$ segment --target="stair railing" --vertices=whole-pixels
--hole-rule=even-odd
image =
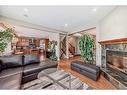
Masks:
[[[69,48],[70,54],[71,52],[74,56],[75,54],[75,47],[73,45],[69,43]]]

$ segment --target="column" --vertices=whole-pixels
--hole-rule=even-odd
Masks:
[[[69,52],[68,47],[69,49],[68,42],[68,33],[66,36],[66,58],[69,59]]]

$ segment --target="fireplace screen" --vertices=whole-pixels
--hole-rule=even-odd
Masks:
[[[117,51],[113,51],[107,50],[106,53],[106,60],[107,66],[121,71],[127,74],[127,52]]]

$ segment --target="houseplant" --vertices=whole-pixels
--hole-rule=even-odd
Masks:
[[[0,54],[2,54],[5,50],[5,48],[7,48],[8,43],[11,42],[13,35],[13,29],[9,28],[8,28],[4,30],[0,30]]]
[[[91,63],[89,64],[93,63],[93,55],[94,41],[93,39],[90,35],[86,34],[82,36],[79,41],[79,47],[81,54],[82,59],[87,63]]]
[[[51,56],[48,58],[51,59],[53,61],[57,61],[56,50],[57,41],[50,41],[49,44],[49,49],[51,53]]]

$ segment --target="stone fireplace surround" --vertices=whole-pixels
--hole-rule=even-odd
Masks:
[[[113,84],[116,88],[121,89],[127,89],[127,67],[126,69],[127,65],[127,38],[121,38],[123,39],[118,39],[105,41],[99,42],[101,45],[101,65],[102,63],[101,69],[103,73],[103,76]]]

